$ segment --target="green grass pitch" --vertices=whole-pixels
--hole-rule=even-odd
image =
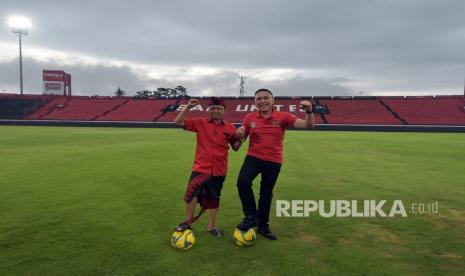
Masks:
[[[354,200],[402,200],[408,212],[410,204],[438,202],[439,214],[410,214],[406,217],[382,218],[324,218],[316,214],[302,218],[277,218],[273,201],[271,227],[279,237],[279,241],[269,241],[260,236],[251,248],[240,248],[234,245],[231,238],[234,225],[240,221],[242,214],[235,183],[246,147],[237,152],[230,151],[229,172],[223,189],[218,225],[226,234],[224,238],[217,239],[206,232],[206,216],[194,225],[197,242],[190,251],[179,251],[170,247],[169,239],[173,228],[184,216],[182,200],[194,156],[195,134],[177,129],[78,128],[66,127],[28,127],[0,126],[0,275],[125,275],[208,274],[235,275],[242,273],[261,275],[345,274],[360,275],[424,275],[465,274],[465,134],[342,132],[287,131],[285,140],[284,161],[273,199]],[[254,188],[257,193],[258,184],[256,179]]]

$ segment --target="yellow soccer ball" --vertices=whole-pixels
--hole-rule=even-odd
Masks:
[[[233,240],[236,245],[240,247],[246,247],[250,246],[254,243],[256,238],[256,234],[253,228],[250,228],[250,229],[246,231],[242,231],[236,228],[233,233]]]
[[[195,243],[195,237],[193,233],[190,229],[187,229],[182,232],[178,231],[174,231],[171,237],[171,243],[174,248],[178,249],[187,250],[191,248]]]

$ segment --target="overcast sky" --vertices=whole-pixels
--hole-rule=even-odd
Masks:
[[[118,86],[132,95],[139,90],[184,85],[191,95],[239,95],[239,75],[246,75],[246,91],[250,95],[260,87],[270,88],[277,95],[406,95],[463,94],[465,67],[465,0],[378,0],[324,1],[226,0],[114,1],[47,1],[0,0],[0,92],[19,92],[18,39],[7,24],[8,16],[20,15],[30,18],[33,25],[28,36],[23,39],[24,92],[38,94],[42,92],[42,69],[64,70],[72,75],[73,93],[77,95],[111,95]]]

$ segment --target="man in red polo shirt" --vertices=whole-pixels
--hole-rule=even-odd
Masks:
[[[249,137],[249,145],[247,154],[239,174],[237,182],[237,186],[245,217],[242,222],[236,226],[241,230],[248,230],[249,228],[258,226],[258,233],[270,239],[275,240],[277,239],[276,235],[270,230],[268,222],[272,199],[272,191],[279,175],[282,162],[282,150],[285,128],[289,127],[300,128],[314,128],[314,119],[311,101],[300,101],[300,108],[306,112],[305,119],[299,119],[291,113],[285,112],[274,111],[273,108],[274,101],[272,92],[267,89],[260,89],[255,92],[255,104],[258,108],[258,112],[250,113],[245,116],[242,126],[237,129],[237,135],[242,141]],[[260,191],[260,196],[257,210],[254,194],[252,188],[252,183],[258,174],[261,174]]]
[[[221,237],[222,233],[216,226],[216,220],[219,204],[220,194],[227,171],[227,165],[229,144],[236,151],[241,147],[241,141],[237,139],[235,126],[223,120],[225,109],[225,102],[217,98],[213,98],[209,104],[209,111],[210,118],[185,118],[188,111],[199,104],[198,100],[194,99],[190,99],[187,105],[174,120],[174,123],[182,127],[186,130],[196,132],[197,136],[195,159],[188,185],[184,198],[186,205],[186,220],[175,228],[178,231],[183,231],[191,227],[192,223],[207,209],[209,209],[209,215],[208,230],[213,236]],[[200,203],[201,207],[200,213],[195,217],[194,214],[196,203]]]

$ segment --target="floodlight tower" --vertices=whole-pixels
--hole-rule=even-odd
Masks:
[[[20,74],[20,93],[22,96],[23,92],[23,80],[22,59],[22,36],[24,36],[28,34],[28,30],[31,26],[31,23],[29,19],[23,17],[17,16],[13,16],[9,18],[8,23],[12,29],[12,33],[17,33],[19,38],[19,52]]]
[[[247,78],[243,75],[241,75],[240,78],[240,95],[238,96],[243,97],[247,96],[246,95],[245,86],[245,78]]]

